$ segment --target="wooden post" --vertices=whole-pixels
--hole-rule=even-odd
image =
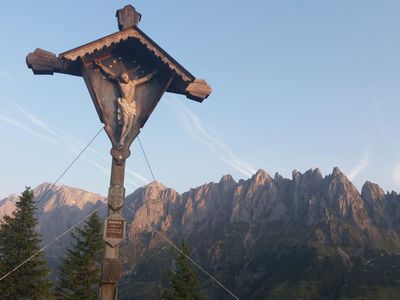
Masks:
[[[99,299],[104,300],[117,300],[117,287],[121,274],[121,270],[119,258],[119,245],[125,238],[125,221],[122,216],[122,208],[124,204],[125,191],[124,186],[125,161],[120,163],[115,159],[113,157],[112,161],[110,185],[108,197],[108,211],[106,220],[104,226],[104,236],[105,244],[101,280],[99,292]]]

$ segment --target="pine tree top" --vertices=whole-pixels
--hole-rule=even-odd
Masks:
[[[40,248],[41,236],[36,230],[37,220],[35,214],[34,192],[31,188],[27,187],[17,201],[15,210],[11,216],[6,216],[3,221],[0,227],[0,270],[1,276],[11,270],[19,264],[38,252]],[[0,282],[0,299],[19,299],[26,298],[27,294],[33,299],[44,299],[49,297],[51,284],[48,279],[49,269],[48,271],[47,263],[43,258],[43,254],[39,253],[14,272]]]
[[[179,248],[184,253],[178,252],[174,254],[175,267],[175,271],[169,273],[168,277],[169,281],[169,287],[162,292],[162,299],[167,300],[199,300],[204,299],[200,292],[199,285],[196,272],[193,268],[190,262],[186,256],[190,256],[190,249],[186,242],[181,241]]]
[[[101,259],[103,247],[102,233],[102,225],[97,215],[93,214],[85,222],[82,228],[78,228],[72,234],[72,241],[71,245],[67,250],[65,257],[61,261],[56,289],[56,295],[62,299],[96,299],[98,284],[100,280]]]

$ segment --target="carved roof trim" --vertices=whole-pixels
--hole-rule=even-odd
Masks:
[[[137,27],[131,27],[126,29],[78,47],[62,53],[58,57],[72,61],[76,61],[78,58],[82,58],[86,55],[91,54],[96,51],[100,51],[101,49],[109,47],[131,38],[135,38],[148,49],[151,53],[157,57],[173,71],[184,81],[189,83],[194,81],[195,77],[189,72],[167,53]]]

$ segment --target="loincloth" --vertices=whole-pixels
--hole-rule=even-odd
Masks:
[[[129,102],[122,98],[118,98],[117,100],[118,102],[119,108],[120,106],[121,111],[130,116],[136,116],[136,103],[135,101]]]

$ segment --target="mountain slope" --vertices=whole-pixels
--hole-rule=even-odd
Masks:
[[[323,177],[318,169],[308,171],[303,174],[294,170],[291,180],[277,175],[273,178],[260,169],[251,179],[235,182],[231,176],[224,176],[219,183],[211,183],[198,187],[180,195],[168,188],[160,187],[161,201],[156,201],[158,192],[155,185],[143,187],[127,198],[126,202],[136,214],[130,217],[129,240],[122,250],[127,268],[121,287],[122,298],[132,299],[132,294],[140,298],[157,297],[160,283],[165,284],[166,270],[171,262],[171,253],[164,240],[145,226],[146,221],[176,242],[182,238],[187,239],[193,250],[193,256],[211,273],[243,299],[258,299],[279,294],[280,289],[292,295],[312,293],[308,296],[337,293],[349,293],[344,289],[345,283],[349,282],[351,272],[368,277],[364,271],[356,271],[359,266],[380,256],[383,264],[400,254],[399,226],[394,211],[398,210],[400,198],[396,193],[385,194],[374,185],[368,182],[364,185],[362,196],[339,169],[335,168],[330,175]],[[209,299],[226,298],[226,293],[204,278],[202,285],[208,292]],[[387,271],[381,264],[367,271],[382,275]],[[143,203],[144,199],[151,199],[147,209]],[[352,285],[365,284],[363,280]],[[393,279],[392,274],[388,282]]]
[[[176,243],[184,237],[192,248],[193,257],[208,271],[242,299],[310,299],[328,297],[338,298],[345,295],[349,299],[361,295],[366,299],[367,295],[377,298],[380,294],[397,292],[400,269],[400,196],[396,193],[386,193],[377,185],[370,182],[365,183],[360,193],[339,169],[335,168],[331,174],[324,177],[317,168],[303,173],[294,170],[290,180],[277,174],[273,177],[260,169],[251,179],[235,181],[230,175],[224,175],[218,183],[208,183],[181,194],[159,183],[152,183],[139,189],[127,196],[125,203],[130,209],[123,210],[128,223],[127,234],[128,238],[121,248],[124,276],[120,283],[120,299],[140,299],[157,298],[162,287],[166,285],[167,271],[173,266],[171,248],[153,228]],[[56,236],[100,205],[104,198],[99,195],[63,186],[53,187],[47,183],[35,189],[38,199],[45,195],[38,208],[39,226],[45,242]],[[200,276],[202,288],[209,299],[230,299],[225,291],[204,276]],[[59,257],[69,242],[68,238],[49,248],[47,255],[55,269]],[[0,201],[0,212],[9,210],[15,198]],[[105,216],[105,209],[101,209],[101,217]]]
[[[102,202],[106,199],[98,194],[87,192],[83,190],[62,185],[56,186],[49,183],[43,183],[34,189],[35,200],[38,201],[36,215],[38,219],[38,230],[42,235],[42,244],[44,245],[50,242],[72,226],[81,220],[99,206],[103,206]],[[70,234],[67,234],[65,237],[59,240],[46,250],[46,259],[48,260],[51,271],[51,278],[55,280],[60,257],[70,243]],[[18,199],[17,195],[13,195],[0,201],[0,220],[6,214],[11,215],[15,207],[15,203]],[[105,208],[99,211],[99,215],[104,218],[105,214]]]

